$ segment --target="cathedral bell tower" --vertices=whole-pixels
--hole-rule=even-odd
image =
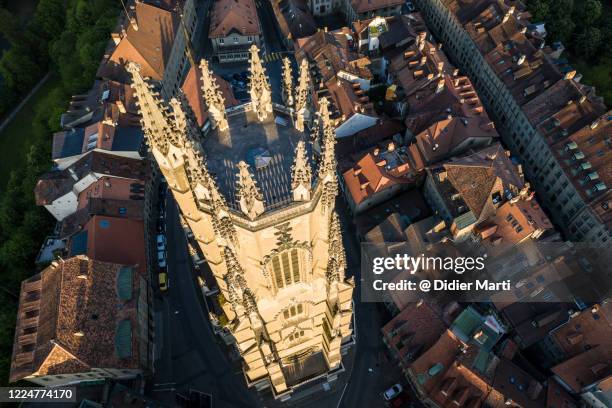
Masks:
[[[230,112],[224,111],[222,97],[215,85],[206,62],[201,63],[204,96],[214,123],[209,134],[201,137],[187,103],[182,96],[165,102],[149,82],[141,76],[139,67],[131,62],[128,66],[142,119],[142,126],[152,152],[215,277],[220,290],[220,303],[228,319],[228,328],[242,357],[248,385],[261,389],[271,386],[275,397],[285,396],[307,379],[339,369],[341,365],[341,352],[353,335],[351,327],[353,280],[344,278],[346,263],[340,223],[335,210],[335,200],[338,190],[334,149],[335,136],[326,101],[321,101],[316,130],[322,135],[323,151],[317,165],[307,134],[293,126],[276,123],[295,123],[294,110],[273,105],[268,82],[255,47],[251,56],[251,101]],[[304,115],[306,96],[298,91],[299,114]],[[278,121],[274,119],[283,116],[288,120]]]

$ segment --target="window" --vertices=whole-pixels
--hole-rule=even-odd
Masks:
[[[300,251],[296,248],[294,248],[283,252],[273,257],[271,261],[273,276],[277,289],[279,289],[300,281]]]
[[[303,310],[303,305],[301,304],[296,305],[298,306],[292,306],[288,308],[283,311],[283,315],[285,319],[288,319],[296,316],[302,314]]]
[[[288,338],[290,342],[292,342],[304,336],[304,332],[303,330],[301,331],[297,331],[291,334]]]

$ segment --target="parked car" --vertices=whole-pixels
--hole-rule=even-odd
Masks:
[[[402,393],[403,389],[401,385],[402,384],[394,384],[393,386],[386,390],[383,394],[383,398],[387,401],[389,401],[393,399]]]
[[[160,268],[164,268],[167,266],[166,261],[166,255],[165,251],[158,251],[158,264]]]
[[[159,282],[159,287],[161,291],[166,291],[168,288],[168,277],[166,272],[160,272],[158,276]]]
[[[156,241],[157,245],[157,250],[160,251],[165,251],[166,243],[166,239],[164,235],[162,234],[158,234],[157,237]]]

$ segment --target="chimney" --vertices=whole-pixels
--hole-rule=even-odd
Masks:
[[[139,29],[138,23],[136,18],[132,16],[132,17],[129,18],[130,22],[131,25],[134,30],[134,31],[138,31]]]
[[[120,43],[122,37],[121,33],[111,33],[111,38],[116,46],[117,45]]]
[[[576,74],[576,70],[571,70],[565,74],[564,79],[569,80],[573,79],[574,78]]]
[[[127,112],[124,104],[122,100],[118,100],[117,99],[116,104],[118,108],[120,113],[125,114]]]

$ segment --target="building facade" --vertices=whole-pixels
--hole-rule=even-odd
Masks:
[[[446,52],[457,65],[470,76],[485,106],[495,120],[504,142],[521,161],[526,175],[542,198],[542,204],[549,210],[553,220],[571,240],[595,243],[607,243],[612,236],[610,225],[612,217],[609,207],[610,190],[602,174],[608,174],[610,166],[609,147],[596,149],[592,158],[581,152],[575,157],[559,153],[559,144],[578,145],[568,137],[578,129],[582,133],[605,133],[605,128],[609,129],[612,116],[606,112],[606,107],[591,89],[574,81],[575,71],[564,68],[541,48],[534,45],[526,35],[528,21],[524,19],[522,12],[515,7],[498,1],[484,0],[469,2],[454,0],[417,0],[430,28],[445,45]],[[597,170],[590,159],[596,159],[600,166]],[[562,121],[563,117],[572,118],[569,123]]]
[[[262,42],[262,34],[256,9],[255,1],[249,0],[238,2],[231,0],[221,0],[214,2],[213,8],[211,14],[211,21],[209,31],[209,36],[213,49],[214,54],[218,59],[220,63],[228,63],[242,61],[248,61],[249,57],[249,47],[254,44],[259,47]]]
[[[345,278],[345,260],[339,220],[334,209],[337,186],[333,128],[330,123],[326,103],[320,114],[325,148],[317,172],[317,178],[313,178],[312,153],[304,134],[289,126],[278,126],[274,118],[288,111],[271,103],[269,85],[260,62],[257,47],[251,49],[251,102],[236,109],[216,113],[215,128],[202,142],[185,105],[173,99],[171,114],[166,104],[141,77],[136,65],[130,65],[134,86],[142,112],[144,126],[152,152],[185,218],[210,266],[220,290],[219,302],[229,321],[227,326],[243,359],[243,369],[248,385],[260,389],[271,387],[276,398],[289,398],[292,389],[310,379],[342,371],[341,352],[352,340],[351,322],[353,281]],[[209,101],[220,99],[209,95]]]

